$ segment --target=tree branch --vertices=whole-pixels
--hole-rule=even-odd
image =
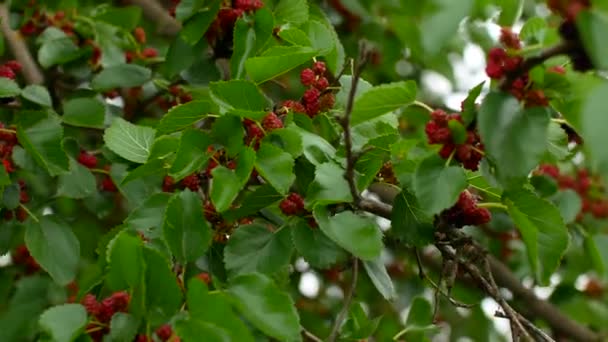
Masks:
[[[177,35],[181,29],[181,24],[177,21],[155,0],[122,0],[122,3],[134,5],[140,7],[142,10],[144,15],[148,20],[157,24],[157,32],[162,35],[169,37],[173,37]]]
[[[346,295],[344,299],[344,304],[338,316],[335,321],[330,334],[326,341],[331,342],[336,341],[341,326],[348,313],[349,308],[354,296],[355,291],[358,278],[358,265],[359,263],[357,258],[353,258],[352,278],[350,286]]]
[[[553,57],[560,55],[569,53],[575,46],[572,42],[568,41],[563,41],[558,44],[541,52],[541,53],[535,56],[524,59],[524,60],[517,70],[509,74],[500,82],[499,87],[501,89],[503,89],[511,85],[511,84],[516,78],[532,69],[532,68],[543,63],[547,60]]]
[[[523,286],[520,281],[511,271],[508,267],[491,255],[487,255],[490,270],[498,286],[503,287],[511,291],[515,298],[526,303],[526,307],[530,314],[543,320],[555,331],[562,335],[577,341],[600,341],[602,336],[580,324],[563,314],[560,310],[550,303],[540,299],[529,289]],[[361,209],[390,220],[392,211],[392,206],[388,204],[367,199],[363,199],[359,206]],[[370,188],[375,194],[378,189],[381,193],[379,195],[384,202],[392,203],[394,198],[399,192],[399,190],[391,187],[384,187],[380,184],[374,184]]]
[[[17,32],[11,29],[9,20],[10,16],[6,3],[0,3],[0,29],[3,35],[6,40],[11,51],[16,60],[22,65],[22,73],[25,79],[28,84],[44,84],[44,76],[32,56],[22,36]]]

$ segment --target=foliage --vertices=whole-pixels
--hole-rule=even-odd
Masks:
[[[481,341],[525,337],[537,340],[594,340],[606,333],[607,220],[608,138],[603,98],[608,93],[607,64],[608,7],[600,1],[466,0],[399,1],[316,0],[44,1],[19,0],[1,4],[0,127],[0,252],[6,255],[0,274],[0,341],[303,341],[370,340],[429,341],[438,333]],[[487,57],[481,81],[457,89],[460,106],[445,102],[427,80],[431,75],[456,85],[462,82],[462,58],[477,48]],[[519,283],[525,280],[552,290],[544,302]],[[512,331],[506,335],[491,323],[497,319],[509,319]],[[493,299],[498,312],[484,312],[479,304]],[[503,299],[501,286],[516,296]]]

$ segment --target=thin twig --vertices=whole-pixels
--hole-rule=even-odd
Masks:
[[[341,326],[348,313],[351,303],[353,299],[357,283],[358,277],[358,265],[359,263],[357,258],[354,258],[353,261],[352,273],[352,277],[351,284],[346,295],[344,299],[344,304],[338,316],[335,321],[330,334],[326,341],[331,342],[336,341]]]
[[[28,84],[44,84],[44,76],[40,69],[33,58],[22,36],[11,28],[9,20],[10,16],[6,3],[2,3],[0,6],[0,29],[14,57],[20,63],[22,68],[21,71],[25,79]]]
[[[519,315],[519,319],[523,324],[527,328],[536,336],[542,341],[549,342],[554,342],[556,341],[552,338],[542,330],[537,327],[524,317],[520,314],[517,315]],[[509,318],[505,313],[500,311],[496,311],[494,316],[497,317],[501,318],[510,319]]]
[[[135,5],[141,8],[144,16],[151,22],[156,24],[158,33],[169,37],[173,37],[177,35],[181,29],[181,24],[169,15],[168,11],[163,8],[156,0],[122,0],[123,3]]]
[[[363,70],[368,60],[369,50],[366,43],[362,41],[360,44],[359,55],[356,62],[351,60],[352,66],[352,73],[351,88],[348,96],[344,115],[340,121],[342,127],[344,132],[346,167],[345,177],[349,185],[349,188],[355,205],[358,205],[361,200],[360,193],[357,188],[355,177],[356,154],[353,152],[353,148],[350,122],[355,100],[357,87]]]
[[[304,328],[302,328],[302,333],[310,340],[314,342],[324,342],[320,338],[313,334],[311,332]]]
[[[500,90],[510,86],[513,81],[519,76],[524,74],[536,66],[542,64],[547,60],[553,57],[569,53],[575,46],[572,42],[566,41],[562,41],[562,42],[541,52],[541,53],[535,56],[527,58],[524,60],[517,70],[509,74],[500,82],[499,86]]]

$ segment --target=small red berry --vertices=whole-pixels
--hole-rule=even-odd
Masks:
[[[318,75],[323,75],[326,71],[326,66],[324,62],[318,61],[313,64],[313,68],[314,72]]]
[[[328,88],[329,86],[329,81],[324,77],[320,77],[316,82],[314,85],[316,88],[322,91]]]
[[[300,79],[301,83],[305,86],[312,86],[315,81],[316,76],[314,71],[310,68],[306,68],[301,71],[300,75]]]
[[[198,174],[194,173],[192,174],[187,176],[181,181],[182,185],[194,192],[198,191],[198,190],[200,186],[200,180]]]
[[[6,78],[14,80],[16,77],[16,75],[13,69],[5,65],[1,65],[3,66],[0,66],[0,77]]]
[[[307,104],[317,102],[318,98],[319,100],[320,93],[318,89],[314,88],[309,88],[311,89],[306,90],[303,95],[303,102]]]
[[[98,161],[95,155],[89,153],[83,150],[82,150],[79,155],[77,161],[81,164],[88,168],[95,168],[97,165]]]
[[[7,159],[3,159],[2,162],[6,172],[8,173],[12,173],[16,170],[11,160]]]
[[[200,272],[196,277],[201,280],[206,284],[208,285],[211,284],[211,276],[206,272]]]
[[[100,308],[100,304],[97,300],[94,295],[90,294],[86,294],[84,298],[82,299],[81,303],[85,308],[88,314],[95,316],[99,315]]]
[[[135,58],[136,57],[134,52],[130,51],[126,51],[125,54],[126,63],[131,63]]]
[[[130,299],[130,295],[125,291],[119,291],[121,292],[116,292],[112,294],[109,298],[105,299],[107,300],[111,303],[112,309],[116,312],[126,312]]]
[[[276,129],[283,128],[283,124],[281,120],[279,118],[274,112],[271,112],[265,116],[262,121],[262,125],[265,130],[269,132],[274,130]]]
[[[165,176],[163,180],[162,189],[163,192],[173,192],[174,190],[174,180],[173,178],[169,176]]]
[[[117,192],[118,190],[116,186],[110,177],[111,176],[107,176],[103,178],[101,185],[101,189],[108,192]]]
[[[146,34],[145,30],[141,27],[136,27],[133,32],[133,34],[136,40],[141,44],[145,44],[146,42]]]
[[[142,54],[143,58],[147,59],[148,58],[154,58],[158,56],[158,52],[155,48],[151,48],[149,47],[144,49],[143,48]]]
[[[304,208],[304,200],[298,193],[292,193],[286,197],[279,205],[280,209],[285,215],[290,216],[296,215],[301,212]]]
[[[16,73],[20,71],[21,71],[22,67],[21,63],[15,60],[9,60],[11,61],[7,61],[4,65],[12,70]]]
[[[155,331],[155,333],[161,341],[165,342],[169,340],[169,338],[173,335],[173,331],[171,326],[169,324],[165,324],[161,326]]]

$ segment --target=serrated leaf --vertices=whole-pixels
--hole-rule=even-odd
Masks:
[[[54,216],[47,215],[39,218],[39,222],[33,220],[29,220],[25,232],[25,242],[29,251],[34,258],[41,266],[45,270],[49,273],[55,282],[61,285],[66,285],[74,280],[80,258],[80,246],[79,241],[72,231],[69,225]]]
[[[121,312],[116,312],[112,317],[110,323],[110,327],[109,338],[111,341],[122,342],[126,342],[133,341],[137,333],[138,327],[140,322],[137,318],[130,314]]]
[[[309,11],[308,4],[306,0],[281,0],[276,6],[274,10],[274,15],[276,19],[277,23],[291,23],[297,25],[307,22],[309,18]]]
[[[505,194],[509,214],[519,230],[525,243],[529,261],[536,278],[541,284],[548,284],[551,276],[559,265],[569,243],[568,231],[558,209],[549,202],[538,197],[529,191],[524,189],[511,192]]]
[[[143,244],[141,238],[132,235],[126,230],[122,230],[108,243],[107,250],[107,260],[109,267],[106,277],[108,283],[111,289],[118,290],[128,288],[137,288],[142,286],[144,278],[145,266],[143,255]]]
[[[601,128],[608,123],[608,119],[605,115],[601,115],[604,109],[604,104],[608,90],[608,82],[604,81],[596,85],[584,95],[582,100],[581,117],[581,133],[590,151],[591,161],[600,171],[604,175],[608,175],[608,149],[605,148],[608,141],[608,134]]]
[[[63,148],[63,128],[61,125],[61,121],[57,115],[41,111],[22,111],[18,117],[17,132],[17,136],[20,143],[39,165],[48,171],[50,175],[55,176],[69,171],[69,160]]]
[[[608,53],[608,46],[603,43],[603,39],[608,33],[608,16],[606,13],[595,10],[590,10],[588,11],[581,11],[579,16],[578,14],[576,18],[576,25],[578,29],[578,33],[583,44],[585,52],[587,53],[595,68],[604,70],[608,69],[608,63],[607,59]]]
[[[70,173],[60,175],[58,179],[57,194],[59,196],[64,196],[69,198],[82,199],[87,197],[97,191],[97,185],[95,177],[89,169],[74,160],[70,158]]]
[[[252,224],[250,225],[242,225],[232,234],[224,251],[224,261],[230,276],[235,276],[241,274],[257,272],[269,274],[276,272],[289,263],[293,248],[289,230],[284,228],[276,232],[271,231],[269,228],[258,224]]]
[[[52,101],[49,93],[47,89],[40,85],[27,85],[21,92],[21,96],[25,99],[31,102],[39,105],[45,107],[52,107]]]
[[[268,100],[257,86],[252,82],[244,80],[232,80],[230,81],[211,82],[209,86],[210,90],[210,94],[214,102],[226,111],[237,109],[252,111],[266,111],[270,105]]]
[[[96,98],[86,97],[81,97],[68,100],[63,104],[63,121],[67,124],[80,127],[97,128],[104,128],[105,114],[106,109],[104,104]]]
[[[9,98],[17,96],[20,94],[21,90],[19,86],[14,80],[4,77],[0,77],[0,98]]]
[[[146,162],[152,145],[154,141],[155,131],[153,128],[135,125],[121,118],[116,117],[111,126],[104,132],[104,140],[108,148],[120,156],[130,161],[142,164]]]
[[[463,109],[461,115],[463,122],[465,127],[471,123],[475,117],[477,113],[477,108],[476,101],[479,96],[480,95],[484,85],[485,85],[485,81],[480,83],[469,91],[467,98],[463,101],[462,105]]]
[[[455,166],[445,167],[445,161],[436,155],[432,155],[421,162],[418,166],[415,173],[413,182],[415,194],[420,207],[429,215],[437,214],[443,210],[448,208],[455,204],[459,195],[467,187],[467,179],[463,169]]]
[[[295,176],[293,169],[295,163],[294,159],[290,154],[271,144],[263,142],[258,150],[255,165],[256,170],[280,193],[284,194],[288,192],[291,185],[295,180]]]
[[[385,266],[380,257],[376,258],[377,259],[363,261],[363,265],[370,279],[376,288],[381,294],[385,299],[390,300],[395,299],[397,295],[396,291],[391,278],[388,274]]]
[[[423,247],[433,242],[434,238],[433,234],[434,228],[432,218],[428,216],[426,212],[421,208],[416,197],[405,188],[394,200],[391,223],[392,227],[391,232],[397,237],[401,239],[408,244],[417,247]]]
[[[491,93],[485,98],[478,115],[478,127],[486,152],[496,165],[498,177],[503,186],[508,187],[515,182],[521,181],[539,162],[546,150],[547,132],[547,127],[549,123],[549,110],[543,107],[534,107],[523,109],[515,97],[502,93]]]
[[[411,81],[403,81],[377,86],[365,92],[356,99],[351,116],[351,124],[355,126],[410,104],[416,99],[417,88],[415,82]]]
[[[577,216],[581,211],[582,207],[582,201],[579,195],[573,190],[569,189],[564,190],[559,192],[552,197],[552,201],[555,203],[559,210],[565,223],[568,224],[572,223],[576,220]]]
[[[78,58],[83,54],[84,50],[79,49],[71,38],[67,36],[55,39],[46,40],[42,45],[38,51],[38,60],[41,66],[46,69],[54,65],[61,65],[76,59]]]
[[[167,206],[163,228],[164,236],[175,258],[183,263],[193,261],[202,256],[209,247],[212,237],[212,233],[208,224],[203,215],[203,206],[200,198],[197,193],[186,190],[175,194],[169,202]]]
[[[166,134],[185,129],[190,127],[195,123],[204,118],[210,113],[216,113],[220,110],[213,102],[206,100],[196,100],[198,101],[193,101],[173,107],[164,115],[156,129],[157,129],[157,134]]]
[[[279,76],[310,60],[318,53],[317,50],[309,47],[293,46],[286,47],[282,46],[274,46],[265,52],[261,56],[249,58],[245,63],[245,68],[250,78],[257,84],[263,83]]]
[[[191,45],[195,45],[204,35],[216,17],[219,10],[221,2],[217,1],[210,2],[207,7],[202,8],[184,22],[180,35],[183,39],[185,41]]]
[[[352,195],[348,183],[344,177],[345,171],[338,165],[334,163],[325,163],[317,166],[315,172],[315,176],[314,180],[310,185],[306,196],[307,200],[313,203],[327,204],[331,203],[352,202]]]
[[[179,311],[182,301],[182,293],[177,281],[179,281],[171,269],[172,265],[166,256],[162,254],[158,251],[148,247],[144,247],[144,257],[146,265],[145,281],[146,297],[146,304],[148,312],[160,316],[166,320],[168,320]]]
[[[227,219],[231,220],[248,216],[254,214],[276,202],[277,202],[285,197],[280,194],[269,184],[265,184],[258,187],[253,191],[245,194],[239,204],[238,208],[231,210],[225,212],[223,216]]]
[[[261,8],[254,13],[251,17],[246,18],[242,17],[235,23],[234,34],[234,47],[230,62],[230,67],[233,79],[241,79],[245,74],[245,63],[247,59],[255,55],[261,50],[272,35],[274,24],[274,19],[271,12],[266,8]]]
[[[209,159],[210,155],[207,149],[211,144],[211,140],[208,133],[201,131],[202,130],[190,129],[192,130],[187,130],[182,134],[173,164],[169,171],[169,175],[178,181],[191,174],[201,169],[205,162]]]
[[[94,76],[91,82],[91,87],[97,91],[101,91],[110,90],[116,88],[127,88],[140,86],[150,80],[152,74],[151,70],[142,66],[135,64],[119,64],[102,69],[104,70]]]
[[[224,293],[209,293],[207,287],[200,279],[192,278],[188,283],[187,301],[191,319],[198,321],[207,322],[211,323],[223,329],[225,333],[229,335],[232,341],[236,341],[253,342],[254,340],[248,328],[241,319],[233,311],[230,305],[229,300]]]
[[[87,322],[87,313],[84,307],[80,304],[65,304],[63,305],[55,306],[48,309],[41,315],[39,321],[41,328],[51,336],[54,342],[71,342],[82,332]]]
[[[256,327],[266,334],[280,340],[301,340],[299,317],[292,300],[290,296],[279,288],[270,278],[258,273],[242,275],[233,278],[230,282],[228,290],[230,294],[235,300],[236,306],[243,315]]]
[[[326,269],[335,264],[344,261],[348,258],[348,253],[325,235],[320,229],[311,227],[308,223],[303,220],[297,220],[291,228],[292,234],[292,239],[295,247],[299,254],[310,264],[314,267],[322,269]]]
[[[124,222],[137,231],[143,232],[146,237],[151,239],[161,237],[162,233],[161,229],[164,221],[165,211],[171,195],[167,193],[159,193],[151,196],[140,206],[133,210]]]
[[[371,260],[379,256],[383,247],[382,234],[378,226],[371,218],[359,216],[351,211],[345,211],[331,216],[326,207],[317,204],[313,211],[314,217],[322,231],[331,239],[343,248],[359,258],[363,260]],[[348,227],[348,229],[343,228]]]
[[[250,177],[256,156],[254,152],[250,147],[242,150],[237,159],[237,166],[235,170],[231,170],[223,166],[220,166],[213,169],[212,174],[211,192],[210,194],[211,200],[218,212],[223,212],[228,209],[238,194],[243,188]]]
[[[108,7],[103,8],[103,10],[96,14],[94,18],[101,21],[108,23],[114,26],[123,28],[127,31],[132,31],[136,27],[139,22],[141,18],[142,10],[140,7],[136,6],[112,7],[108,6]]]

